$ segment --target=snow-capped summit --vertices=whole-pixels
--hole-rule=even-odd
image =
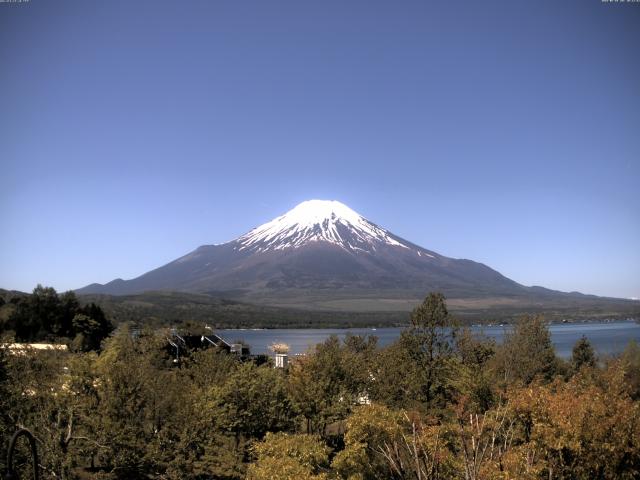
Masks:
[[[449,296],[515,296],[532,294],[529,290],[486,266],[472,261],[449,258],[405,240],[377,225],[338,201],[311,200],[303,202],[284,214],[252,230],[236,239],[222,244],[201,246],[180,258],[131,280],[117,280],[104,285],[94,284],[78,291],[84,293],[130,294],[153,290],[222,294],[226,297],[280,305],[290,302],[301,305],[327,301],[330,309],[337,308],[332,302],[336,300],[361,302],[363,298],[373,298],[387,309],[399,300],[421,298],[427,291],[440,291]]]
[[[375,248],[376,244],[380,243],[405,248],[411,248],[400,241],[395,239],[388,231],[376,225],[342,203],[337,201],[319,200],[310,200],[301,203],[283,215],[252,230],[238,239],[238,249],[260,252],[271,250],[281,250],[289,248],[298,248],[310,242],[325,242],[334,244],[346,250],[357,250],[368,251]]]

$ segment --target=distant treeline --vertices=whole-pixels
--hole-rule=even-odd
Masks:
[[[148,292],[142,294],[122,296],[96,295],[79,296],[82,302],[94,302],[102,307],[115,324],[126,322],[135,322],[160,328],[168,325],[187,326],[191,324],[207,324],[216,328],[329,328],[390,327],[406,325],[411,311],[388,311],[380,312],[307,310],[251,304],[212,296],[177,292]],[[500,323],[512,323],[524,314],[543,314],[550,321],[582,321],[586,320],[640,318],[640,312],[635,304],[625,305],[623,310],[618,303],[610,304],[604,300],[600,302],[594,301],[593,305],[579,307],[571,304],[534,307],[496,307],[488,309],[460,309],[452,311],[461,325]]]
[[[66,292],[60,295],[52,288],[38,285],[30,295],[5,293],[0,299],[0,335],[13,341],[30,343],[41,342],[68,343],[72,349],[84,351],[97,350],[102,342],[113,330],[113,325],[99,306],[92,302],[81,305],[74,292]]]
[[[390,327],[406,325],[411,311],[343,311],[309,310],[259,305],[207,295],[178,292],[147,292],[142,294],[121,296],[99,295],[84,295],[79,297],[82,302],[93,302],[101,306],[114,323],[135,322],[160,328],[168,325],[185,326],[192,324],[207,324],[215,328],[327,328]],[[525,314],[543,314],[548,321],[583,321],[587,320],[640,318],[640,304],[629,302],[623,304],[594,297],[589,304],[582,303],[578,305],[568,301],[561,303],[550,301],[542,306],[497,306],[489,308],[465,308],[451,311],[462,325],[500,323],[512,323]]]
[[[87,295],[79,297],[86,302],[93,302],[101,306],[115,324],[131,322],[158,328],[169,326],[187,326],[191,324],[205,324],[218,329],[231,328],[344,328],[397,326],[406,324],[410,312],[356,312],[312,311],[256,305],[204,295],[175,292],[150,292],[142,294],[120,296],[98,295]]]

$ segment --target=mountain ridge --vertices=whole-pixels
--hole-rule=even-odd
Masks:
[[[201,246],[177,259],[131,280],[116,279],[103,285],[94,283],[76,291],[80,294],[132,295],[150,291],[178,291],[194,293],[233,292],[229,297],[257,303],[302,306],[349,300],[396,301],[419,298],[429,291],[440,291],[450,298],[512,298],[537,302],[549,297],[576,298],[580,295],[521,285],[486,265],[472,260],[450,258],[417,245],[390,232],[337,201],[311,200],[303,202],[284,214],[247,232],[236,239],[222,244]]]

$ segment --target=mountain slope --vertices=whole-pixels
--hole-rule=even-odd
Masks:
[[[202,246],[175,261],[130,280],[117,279],[104,285],[92,284],[77,291],[82,294],[96,293],[117,295],[134,294],[149,291],[177,291],[215,294],[269,304],[319,305],[327,302],[369,299],[395,301],[420,298],[427,292],[437,290],[452,298],[525,298],[534,302],[540,298],[567,294],[522,286],[483,264],[469,260],[449,258],[416,245],[393,234],[363,217],[345,205],[334,201],[311,200],[300,204],[285,214],[248,232],[235,240],[223,244]]]
[[[185,325],[191,323],[208,324],[216,328],[319,328],[404,326],[409,318],[407,310],[416,305],[406,301],[406,310],[401,309],[370,311],[370,300],[366,301],[363,310],[317,310],[256,305],[217,298],[207,295],[179,292],[147,292],[142,294],[113,296],[107,295],[85,295],[79,297],[82,303],[94,302],[100,305],[114,323],[131,322],[156,328]],[[489,310],[478,305],[478,301],[447,299],[448,310],[464,323],[477,323],[485,321],[497,323],[509,322],[525,313],[533,314],[543,312],[548,320],[557,321],[569,319],[573,321],[616,318],[623,319],[631,317],[640,318],[640,302],[623,301],[593,297],[587,297],[581,301],[578,308],[570,298],[551,300],[542,308],[531,305],[522,305],[513,302],[494,306]]]

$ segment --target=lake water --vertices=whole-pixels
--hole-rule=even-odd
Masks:
[[[229,341],[242,340],[250,345],[252,354],[270,354],[269,346],[275,342],[282,342],[288,344],[292,355],[303,353],[316,344],[324,342],[330,335],[336,335],[342,339],[348,332],[357,335],[374,335],[378,337],[378,345],[383,346],[390,344],[397,339],[404,328],[354,328],[350,329],[279,329],[257,330],[217,330],[216,332]],[[570,358],[573,345],[584,335],[589,339],[597,353],[601,355],[620,353],[633,338],[640,343],[640,324],[632,321],[617,321],[615,322],[589,323],[576,323],[554,324],[549,327],[553,343],[559,357]],[[481,332],[501,343],[508,326],[484,326],[470,328],[475,332]]]

